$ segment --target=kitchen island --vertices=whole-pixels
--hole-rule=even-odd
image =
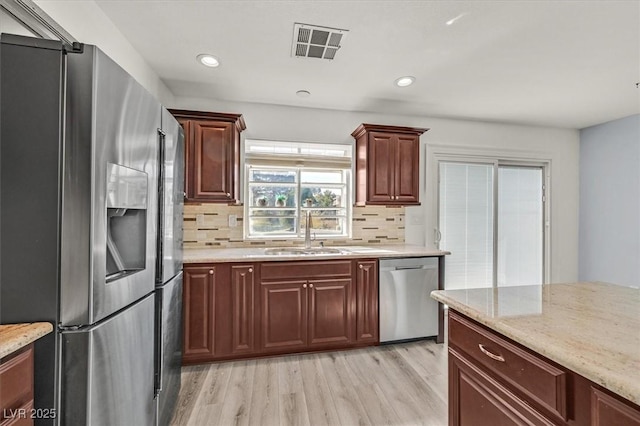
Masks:
[[[482,411],[491,405],[503,414],[521,419],[526,418],[534,424],[621,424],[640,424],[640,289],[595,282],[580,283],[438,291],[431,292],[433,298],[449,306],[449,381],[450,424],[464,424],[469,415],[492,415]]]

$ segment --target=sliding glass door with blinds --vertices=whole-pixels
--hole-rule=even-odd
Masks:
[[[438,161],[439,173],[438,218],[439,248],[453,253],[447,259],[447,272],[445,278],[445,289],[451,289],[540,284],[544,281],[545,213],[545,200],[544,195],[545,181],[544,164],[530,164],[489,160],[442,160]]]

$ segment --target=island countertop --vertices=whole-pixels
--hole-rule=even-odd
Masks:
[[[0,359],[18,350],[53,331],[53,327],[52,324],[45,322],[39,322],[35,323],[25,323],[0,325]]]
[[[408,257],[430,257],[447,255],[451,252],[425,248],[417,245],[399,244],[395,245],[343,246],[330,246],[344,251],[339,254],[285,255],[270,255],[265,253],[266,246],[243,248],[192,248],[184,249],[183,256],[184,263],[216,263],[258,261],[280,261],[326,259],[379,258]]]
[[[640,289],[598,282],[574,283],[530,286],[434,291],[430,296],[455,310],[588,379],[635,403],[640,405]]]

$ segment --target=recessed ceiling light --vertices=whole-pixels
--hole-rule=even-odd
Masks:
[[[465,13],[461,13],[455,17],[447,21],[446,20],[446,25],[450,26],[451,25],[453,24],[461,18],[467,14]]]
[[[405,87],[410,85],[414,83],[415,81],[415,77],[411,76],[405,76],[399,78],[395,80],[395,84],[400,87]]]
[[[305,90],[298,90],[296,93],[297,96],[304,98],[310,97],[311,93],[309,91]]]
[[[209,67],[217,67],[220,65],[220,61],[215,57],[209,54],[201,54],[197,55],[197,60],[202,64]]]

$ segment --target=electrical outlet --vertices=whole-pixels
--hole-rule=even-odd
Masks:
[[[233,214],[228,216],[228,223],[229,227],[237,227],[237,215],[236,215]]]
[[[417,226],[424,225],[424,216],[419,214],[413,214],[409,216],[409,218],[410,224],[413,225]]]

